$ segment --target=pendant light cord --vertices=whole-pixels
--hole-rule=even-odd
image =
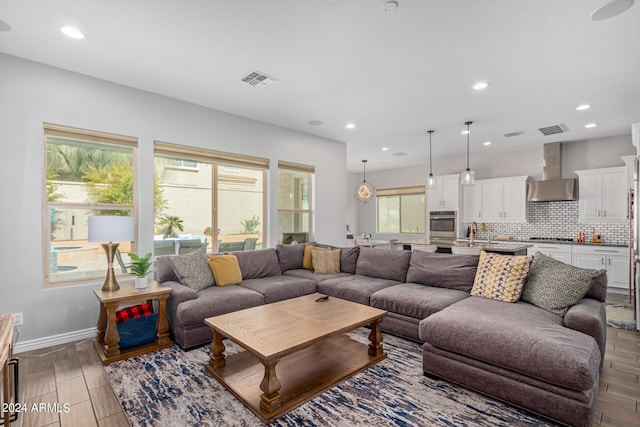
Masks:
[[[467,170],[470,170],[469,161],[469,147],[470,147],[469,143],[470,125],[473,122],[469,121],[465,123],[467,126]]]
[[[435,131],[431,130],[430,130],[428,131],[429,135],[429,157],[430,165],[429,174],[432,175],[432,133]]]

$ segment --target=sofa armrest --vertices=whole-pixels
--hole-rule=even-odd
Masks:
[[[593,337],[596,341],[600,349],[602,357],[601,362],[601,367],[604,359],[605,348],[606,344],[606,304],[597,300],[588,298],[584,298],[574,306],[570,307],[564,317],[564,325],[569,328],[584,333]]]
[[[166,281],[161,283],[161,284],[172,288],[172,291],[167,301],[167,315],[172,330],[175,322],[178,305],[183,302],[197,298],[197,292],[190,288],[176,281]]]

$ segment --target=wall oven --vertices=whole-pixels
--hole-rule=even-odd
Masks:
[[[429,240],[437,242],[446,242],[453,243],[457,236],[457,215],[456,211],[431,211],[429,214]]]

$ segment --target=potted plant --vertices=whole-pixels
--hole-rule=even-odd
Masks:
[[[135,288],[146,288],[148,285],[148,280],[146,276],[151,272],[151,261],[152,253],[150,252],[145,255],[141,257],[139,255],[132,253],[128,254],[132,261],[130,268],[131,274],[137,276],[135,282]]]

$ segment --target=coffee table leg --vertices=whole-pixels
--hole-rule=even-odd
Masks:
[[[276,365],[280,359],[268,361],[260,361],[264,364],[265,371],[263,379],[260,385],[260,389],[264,392],[260,397],[260,408],[267,413],[271,413],[281,407],[281,396],[279,392],[281,385],[276,375],[275,369]]]
[[[222,335],[213,330],[213,339],[210,345],[210,349],[211,355],[209,365],[212,369],[220,368],[225,366],[225,354],[224,356],[225,347],[222,341]]]
[[[97,325],[98,334],[97,335],[97,342],[104,345],[105,339],[105,334],[107,327],[107,315],[106,310],[104,304],[100,303],[100,310]]]
[[[161,345],[166,344],[170,342],[169,333],[169,327],[166,314],[166,303],[169,296],[170,295],[166,294],[158,297],[159,310],[157,324],[157,343]]]
[[[371,331],[368,338],[370,342],[368,349],[368,354],[371,356],[379,356],[383,354],[382,337],[380,326],[381,319],[376,319],[371,325]]]

